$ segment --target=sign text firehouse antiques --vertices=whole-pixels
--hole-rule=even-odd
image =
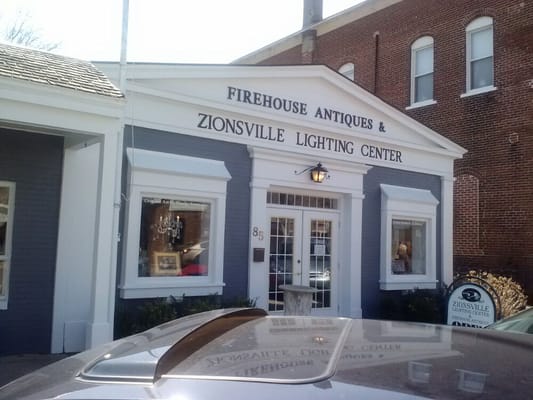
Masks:
[[[309,109],[308,104],[304,102],[278,97],[255,91],[228,86],[227,99],[238,102],[245,103],[294,114],[298,114],[307,116],[310,115],[318,119],[327,120],[349,128],[359,128],[369,130],[373,129],[375,121],[368,117],[320,106],[313,111]],[[378,122],[379,132],[386,132],[384,122]]]

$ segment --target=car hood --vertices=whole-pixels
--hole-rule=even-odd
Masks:
[[[185,398],[190,399],[210,397],[227,392],[233,398],[261,398],[266,393],[279,398],[300,397],[329,398],[343,396],[367,398],[408,398],[412,397],[453,399],[480,396],[484,399],[521,399],[533,392],[533,337],[486,330],[400,322],[338,318],[269,316],[255,309],[206,313],[172,322],[146,332],[67,359],[22,378],[0,390],[0,398],[36,399],[58,397],[67,399],[90,398]]]

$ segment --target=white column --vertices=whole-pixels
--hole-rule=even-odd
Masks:
[[[100,149],[100,143],[92,144],[86,143],[81,146],[65,149],[63,165],[63,175],[59,224],[56,270],[52,335],[51,353],[76,352],[85,350],[86,342],[86,326],[91,317],[92,277],[95,234],[95,224],[98,178],[98,169]]]
[[[339,264],[340,268],[339,280],[340,296],[339,302],[340,306],[340,315],[345,316],[358,318],[362,316],[362,260],[361,256],[362,248],[362,217],[363,195],[358,193],[352,193],[345,196],[346,203],[342,211],[341,224],[341,236],[342,238]]]
[[[359,195],[352,195],[351,202],[351,228],[352,232],[350,245],[351,275],[351,286],[350,317],[354,317],[358,318],[362,316],[362,225],[363,194]]]
[[[91,320],[88,325],[87,338],[87,349],[112,340],[113,336],[116,278],[116,252],[114,251],[117,238],[114,234],[115,207],[120,207],[114,202],[115,187],[117,180],[117,164],[118,131],[109,134],[103,139],[100,154],[98,197],[97,201],[93,274],[93,281],[91,305]]]
[[[441,247],[442,282],[448,286],[453,280],[453,184],[454,180],[453,176],[442,176],[441,179]]]
[[[252,182],[251,187],[251,202],[249,262],[249,299],[256,299],[256,306],[268,310],[268,297],[269,283],[268,276],[269,256],[266,252],[270,226],[266,218],[266,204],[267,184],[259,184]],[[254,248],[264,250],[264,258],[262,262],[253,262],[253,256]]]

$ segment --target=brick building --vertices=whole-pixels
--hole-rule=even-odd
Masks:
[[[324,64],[341,73],[371,93],[467,149],[468,153],[455,163],[454,204],[454,267],[456,272],[472,268],[481,268],[512,275],[525,287],[530,299],[533,298],[533,155],[532,119],[533,65],[533,2],[529,0],[440,1],[436,0],[369,0],[326,19],[321,19],[321,2],[306,2],[303,30],[239,59],[234,63],[271,65],[292,64]]]

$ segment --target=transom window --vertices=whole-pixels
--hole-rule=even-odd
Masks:
[[[425,36],[416,40],[411,47],[411,104],[428,102],[433,100],[434,72],[434,42],[433,38],[429,36]]]
[[[329,209],[334,210],[338,209],[338,199],[334,198],[313,196],[299,194],[274,192],[269,191],[267,194],[267,204],[302,207],[307,208],[312,208]]]
[[[493,74],[493,20],[489,17],[481,17],[471,22],[466,29],[467,72],[467,91],[473,91],[493,86],[494,79]]]

